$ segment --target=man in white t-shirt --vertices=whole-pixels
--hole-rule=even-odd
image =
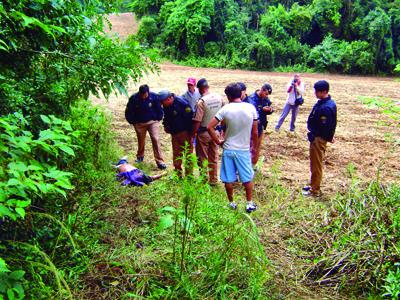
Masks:
[[[250,138],[254,139],[252,144],[256,145],[258,137],[258,116],[255,108],[253,105],[241,101],[241,87],[236,83],[232,83],[227,86],[225,90],[229,103],[221,108],[210,122],[207,127],[209,133],[215,143],[223,147],[222,161],[221,165],[220,174],[221,181],[225,183],[226,192],[230,202],[229,206],[233,209],[237,209],[237,205],[234,201],[233,196],[233,185],[237,180],[237,173],[245,189],[247,201],[246,210],[249,213],[257,209],[257,207],[252,200],[253,181],[254,172],[252,166],[250,147]],[[222,121],[226,124],[225,139],[221,139],[214,128]]]
[[[281,115],[275,127],[275,131],[278,132],[289,112],[292,111],[290,126],[290,131],[293,132],[295,131],[295,123],[299,110],[299,105],[295,105],[296,99],[301,98],[304,93],[305,89],[305,85],[301,80],[299,74],[295,74],[292,80],[288,83],[287,90],[288,95],[287,97],[287,101],[284,107]]]

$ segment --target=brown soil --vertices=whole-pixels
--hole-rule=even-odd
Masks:
[[[150,74],[137,83],[131,82],[128,87],[129,93],[136,92],[140,84],[148,83],[153,91],[158,91],[166,88],[179,95],[185,91],[185,81],[188,76],[193,76],[197,78],[206,77],[210,84],[212,91],[223,95],[223,91],[226,85],[231,82],[242,81],[246,83],[249,94],[265,82],[269,82],[273,88],[273,93],[271,97],[276,112],[269,117],[268,136],[263,149],[265,160],[262,172],[267,172],[272,164],[280,164],[281,176],[291,186],[296,188],[306,183],[309,175],[309,169],[308,142],[306,138],[306,121],[312,106],[316,101],[312,91],[313,83],[319,78],[328,80],[331,85],[331,94],[338,106],[338,124],[336,132],[336,143],[328,145],[323,183],[323,190],[329,194],[334,193],[345,185],[346,166],[351,162],[356,166],[357,174],[361,179],[368,180],[376,177],[378,168],[384,161],[380,176],[385,181],[397,181],[400,177],[400,162],[398,153],[390,153],[390,143],[385,141],[385,133],[391,133],[395,136],[400,136],[400,128],[387,116],[374,109],[367,108],[358,100],[358,96],[381,97],[388,97],[400,102],[400,97],[397,92],[400,85],[395,79],[389,78],[362,77],[319,74],[302,74],[302,80],[306,83],[305,103],[301,108],[296,124],[296,134],[288,133],[290,114],[286,119],[279,133],[273,131],[286,100],[286,86],[292,74],[235,70],[213,69],[185,67],[167,63],[161,65],[159,74]],[[103,103],[112,113],[114,117],[114,126],[119,142],[131,159],[135,158],[136,144],[136,138],[133,128],[124,120],[124,111],[128,99],[123,96],[112,96],[106,104],[100,99],[96,99],[96,103]],[[167,162],[171,165],[171,155],[170,137],[162,131],[161,142]],[[146,161],[151,162],[153,157],[149,140],[146,151]]]
[[[135,16],[131,13],[122,13],[118,14],[112,14],[108,15],[108,19],[112,25],[112,32],[117,33],[122,39],[127,38],[130,34],[134,34],[137,32],[138,28],[138,23]]]

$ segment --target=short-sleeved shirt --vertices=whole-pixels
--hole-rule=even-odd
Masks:
[[[252,104],[241,102],[231,102],[220,109],[214,117],[219,121],[224,120],[226,126],[225,137],[225,141],[222,147],[227,150],[250,150],[250,141],[253,122],[258,120],[258,116],[255,108]]]
[[[291,105],[295,105],[295,100],[304,94],[305,90],[305,86],[303,82],[301,81],[298,87],[299,93],[297,92],[295,93],[294,89],[292,86],[292,81],[290,81],[287,86],[288,91],[287,102],[287,103]],[[289,90],[290,88],[290,92]]]
[[[201,96],[198,90],[199,89],[195,89],[195,91],[196,92],[192,93],[188,90],[182,95],[183,98],[187,100],[192,109],[192,111],[195,111],[196,105]]]
[[[260,98],[258,95],[257,91],[248,97],[249,99],[249,103],[253,104],[257,111],[259,117],[258,130],[259,137],[266,128],[268,123],[267,119],[267,115],[271,115],[273,113],[271,112],[265,112],[262,108],[266,106],[270,107],[272,104],[271,100],[268,97],[264,98]]]
[[[200,126],[203,127],[207,127],[208,123],[209,123],[218,111],[224,104],[222,97],[220,95],[212,93],[209,93],[209,94],[202,96],[199,100],[196,106],[196,109],[195,114],[193,120],[196,121],[201,122]]]

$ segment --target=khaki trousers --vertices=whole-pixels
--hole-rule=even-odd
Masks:
[[[149,121],[145,123],[138,123],[134,125],[135,130],[137,135],[138,145],[137,158],[144,157],[146,134],[148,131],[151,139],[154,156],[157,164],[164,163],[163,155],[161,149],[159,139],[159,121]]]
[[[208,132],[197,133],[196,148],[196,154],[198,158],[200,166],[202,168],[204,161],[208,160],[208,165],[209,181],[212,185],[218,182],[218,170],[217,172],[219,155],[218,150],[218,146],[212,139]]]
[[[262,146],[262,145],[264,138],[264,133],[263,131],[259,137],[258,135],[258,141],[256,145],[255,146],[255,150],[253,154],[253,159],[251,160],[255,163],[253,165],[257,164],[257,163],[259,159]]]
[[[190,135],[188,131],[184,131],[176,134],[171,134],[171,138],[173,154],[173,164],[175,169],[180,177],[182,174],[182,158],[185,154],[187,155],[191,154],[193,151],[193,146],[191,143]],[[185,175],[192,173],[192,165],[190,160],[191,159],[187,157],[186,160],[187,166],[185,166]],[[188,151],[185,153],[185,147]]]
[[[315,137],[314,141],[310,145],[310,156],[311,186],[311,190],[313,193],[317,193],[320,191],[320,187],[322,179],[323,171],[323,162],[327,145],[327,141],[319,137]]]

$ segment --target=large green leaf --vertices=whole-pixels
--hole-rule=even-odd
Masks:
[[[169,214],[162,216],[159,221],[157,228],[158,231],[162,231],[172,226],[175,222],[173,216]]]

